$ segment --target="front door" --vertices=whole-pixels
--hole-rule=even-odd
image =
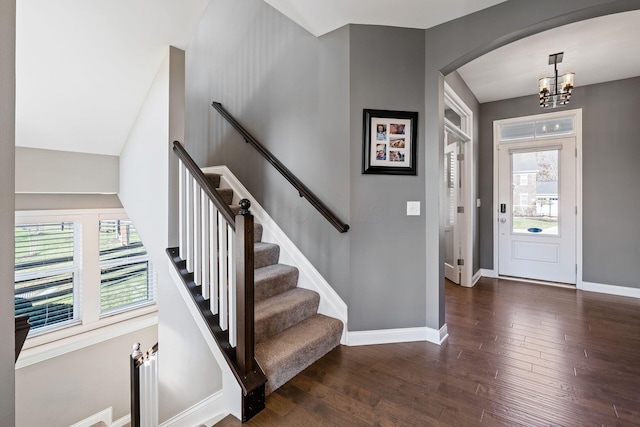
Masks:
[[[498,164],[499,184],[498,209],[498,238],[499,250],[498,271],[499,275],[562,283],[576,284],[576,143],[575,136],[555,139],[504,143],[499,144]]]

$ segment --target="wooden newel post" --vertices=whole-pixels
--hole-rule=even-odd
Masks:
[[[139,363],[138,359],[142,356],[142,352],[140,350],[140,343],[135,343],[132,348],[132,352],[130,356],[130,381],[131,391],[130,395],[131,401],[131,419],[130,423],[131,427],[140,427],[141,418],[140,417],[140,380]]]
[[[250,201],[243,198],[240,202],[240,212],[235,216],[236,232],[236,295],[237,331],[238,335],[237,340],[236,355],[237,363],[242,373],[246,375],[254,370],[254,352],[255,348],[254,325],[254,216],[249,212]]]

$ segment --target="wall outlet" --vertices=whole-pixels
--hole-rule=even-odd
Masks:
[[[420,201],[408,201],[407,204],[407,216],[419,216],[420,214]]]

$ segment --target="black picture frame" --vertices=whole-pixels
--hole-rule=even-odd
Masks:
[[[418,112],[384,110],[363,109],[363,174],[413,175],[417,175],[417,142]]]

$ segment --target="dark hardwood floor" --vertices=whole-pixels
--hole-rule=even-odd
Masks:
[[[446,283],[446,319],[450,336],[442,346],[423,342],[385,345],[337,348],[267,398],[266,409],[248,422],[247,426],[424,426],[437,425],[470,426],[639,426],[640,420],[640,300],[517,282],[482,279],[473,289],[467,289]],[[240,426],[239,421],[228,417],[217,426]]]

